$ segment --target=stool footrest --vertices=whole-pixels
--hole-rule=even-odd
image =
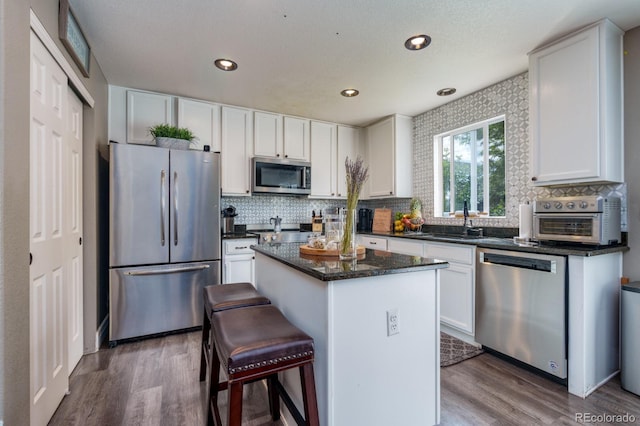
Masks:
[[[275,379],[276,390],[278,394],[279,394],[295,421],[298,426],[304,426],[308,424],[305,419],[296,406],[288,393],[279,380]]]

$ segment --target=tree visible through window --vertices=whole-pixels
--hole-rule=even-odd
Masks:
[[[481,212],[488,212],[490,216],[504,216],[506,200],[505,193],[505,116],[501,116],[439,135],[434,138],[434,175],[435,216],[448,216],[457,210],[463,210],[464,201],[469,202],[469,209]]]

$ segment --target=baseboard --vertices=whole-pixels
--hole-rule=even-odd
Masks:
[[[441,323],[441,327],[440,331],[450,335],[459,339],[474,346],[478,347],[482,346],[477,342],[476,343],[474,336],[465,333],[457,330],[445,324]]]
[[[598,383],[593,387],[585,392],[583,399],[585,399],[591,394],[597,390],[597,389],[605,384],[614,377],[620,373],[620,370],[616,370],[616,371]]]

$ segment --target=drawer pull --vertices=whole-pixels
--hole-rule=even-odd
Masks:
[[[241,249],[247,249],[248,247],[249,246],[244,246],[240,247],[236,246],[235,248],[236,250]]]

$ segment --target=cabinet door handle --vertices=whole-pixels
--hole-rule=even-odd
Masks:
[[[535,182],[536,180],[537,182],[537,176],[536,178],[535,176],[530,179]]]

